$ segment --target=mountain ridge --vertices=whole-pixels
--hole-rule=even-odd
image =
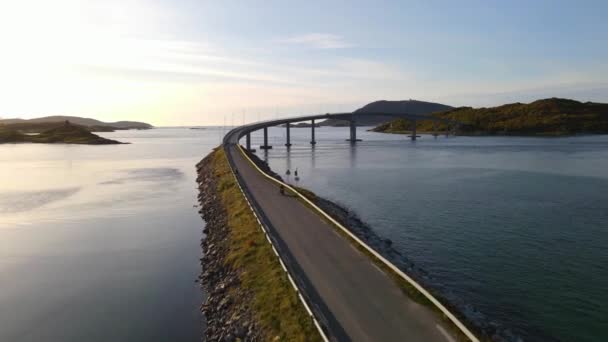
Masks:
[[[400,113],[404,113],[420,115],[429,115],[435,112],[455,108],[448,105],[437,103],[410,99],[408,100],[399,100],[395,101],[389,100],[380,100],[371,102],[354,111],[356,113],[390,113],[395,114]],[[393,120],[394,116],[386,116],[375,114],[371,114],[367,116],[359,116],[356,122],[357,126],[375,126]],[[319,126],[326,126],[337,127],[348,126],[350,122],[343,120],[331,119],[327,119],[318,123]],[[301,123],[296,127],[310,127],[311,123]]]
[[[527,104],[523,103],[511,103],[493,107],[474,108],[470,107],[460,107],[432,114],[436,117],[457,121],[461,123],[458,133],[464,135],[546,135],[599,134],[608,133],[608,104],[589,102],[582,102],[574,100],[554,97],[534,101]],[[396,119],[378,126],[371,130],[378,132],[391,133],[403,133],[409,131],[410,125],[406,120]],[[423,132],[441,131],[446,128],[444,124],[427,121],[418,121],[416,130]]]
[[[147,123],[135,121],[127,121],[105,122],[96,119],[74,116],[46,116],[41,118],[25,119],[16,118],[6,119],[0,119],[0,124],[10,125],[13,124],[29,124],[56,123],[61,123],[67,121],[77,125],[89,127],[108,127],[119,130],[124,129],[150,129],[155,127]]]

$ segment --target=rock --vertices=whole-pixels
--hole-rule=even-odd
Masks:
[[[238,271],[228,268],[225,262],[228,251],[226,243],[230,231],[226,224],[226,212],[222,205],[221,200],[215,192],[217,188],[217,179],[206,157],[197,166],[198,175],[197,179],[199,192],[198,199],[200,207],[199,213],[206,223],[203,232],[205,236],[201,241],[201,247],[204,254],[200,259],[202,270],[198,278],[202,288],[206,291],[207,297],[200,310],[205,315],[207,323],[207,329],[205,333],[205,341],[234,341],[238,340],[251,341],[260,341],[261,334],[254,323],[252,309],[248,306],[251,301],[251,295],[240,287]]]

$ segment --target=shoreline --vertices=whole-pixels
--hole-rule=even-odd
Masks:
[[[522,134],[492,134],[485,132],[480,132],[476,133],[470,132],[472,133],[450,133],[449,136],[474,137],[511,137],[518,138],[516,137],[539,138],[560,138],[573,137],[596,136],[608,135],[608,131],[607,133],[544,133]],[[384,134],[405,135],[412,134],[412,131],[378,131],[373,129],[369,129],[368,132],[380,133]],[[418,130],[415,133],[420,134],[431,135],[444,136],[445,132],[422,131]]]
[[[319,341],[320,337],[313,322],[290,283],[279,262],[239,188],[229,166],[222,147],[219,146],[196,165],[199,192],[198,199],[201,206],[199,212],[206,223],[201,244],[203,255],[201,262],[202,272],[198,280],[208,295],[201,308],[207,323],[207,328],[204,334],[206,341],[265,341],[269,340],[284,341]]]
[[[206,326],[204,337],[206,341],[220,341],[229,337],[242,338],[246,337],[250,340],[254,341],[258,340],[255,322],[251,321],[251,313],[248,307],[239,307],[231,296],[226,296],[224,291],[228,288],[240,288],[237,277],[234,271],[226,269],[223,265],[227,256],[227,248],[221,243],[228,237],[227,220],[227,215],[221,204],[216,190],[218,185],[217,178],[213,176],[214,170],[211,162],[212,152],[203,159],[196,165],[197,173],[197,182],[199,191],[198,200],[201,208],[199,213],[205,222],[204,235],[201,241],[203,255],[200,260],[202,271],[197,280],[208,295],[200,307],[205,318]],[[230,317],[228,321],[223,321],[228,317]],[[244,298],[249,297],[245,293]]]

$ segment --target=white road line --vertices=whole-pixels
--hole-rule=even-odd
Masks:
[[[451,342],[455,342],[454,338],[450,335],[448,333],[444,328],[437,324],[436,327],[440,332],[446,339],[447,341]]]
[[[296,285],[294,281],[289,273],[287,273],[288,278],[293,287],[298,294],[299,292],[299,290]]]
[[[311,316],[314,318],[314,316],[311,310],[305,300],[301,293],[298,293],[298,295],[301,301],[304,305],[306,310],[309,314]],[[316,319],[315,320],[316,322]]]
[[[386,274],[380,267],[375,264],[376,263],[371,262],[372,266],[374,266],[378,271],[384,275],[386,275]]]

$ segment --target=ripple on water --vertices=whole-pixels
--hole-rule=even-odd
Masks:
[[[52,189],[48,190],[34,191],[10,192],[0,192],[0,214],[8,214],[24,212],[32,210],[53,202],[59,201],[69,197],[80,191],[81,187],[67,187],[69,188]]]

